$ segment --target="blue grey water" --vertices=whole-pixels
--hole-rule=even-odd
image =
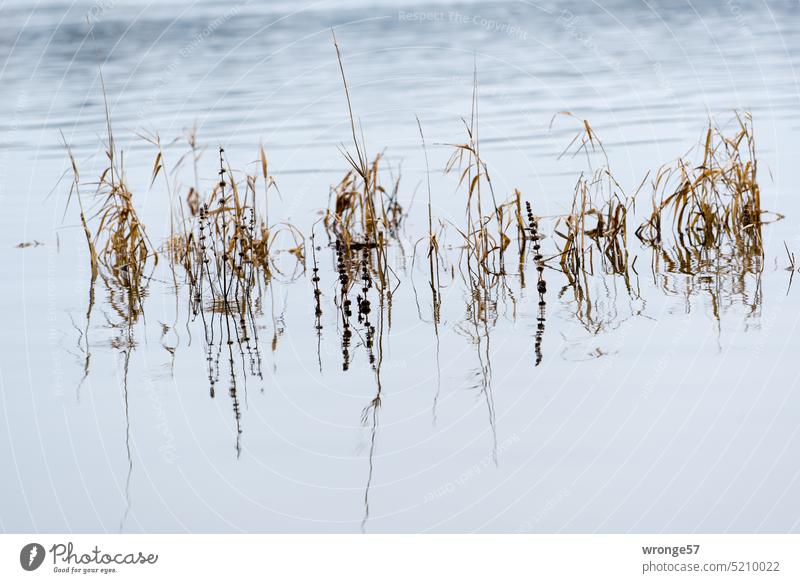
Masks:
[[[237,2],[0,0],[0,323],[0,532],[795,532],[800,530],[800,393],[797,343],[800,276],[793,286],[785,246],[800,252],[797,162],[800,151],[800,4],[796,1],[617,0],[590,2],[389,1]],[[462,224],[464,197],[454,177],[442,175],[452,144],[463,140],[477,70],[481,151],[503,198],[519,188],[541,216],[566,213],[584,158],[558,157],[578,127],[565,111],[589,121],[601,137],[616,176],[629,193],[662,164],[683,155],[700,140],[710,117],[729,128],[734,111],[750,111],[754,118],[763,206],[787,218],[764,227],[765,260],[761,273],[666,273],[652,269],[650,251],[628,236],[637,260],[636,295],[614,277],[594,277],[591,318],[577,318],[574,298],[550,275],[542,364],[533,366],[538,294],[514,280],[492,316],[491,343],[465,333],[465,291],[455,284],[445,289],[438,343],[432,326],[425,268],[396,259],[403,282],[394,294],[391,325],[383,326],[382,397],[376,420],[361,417],[375,395],[375,376],[362,346],[355,342],[351,369],[343,372],[334,310],[325,308],[318,363],[311,283],[286,253],[258,320],[264,380],[249,379],[241,414],[241,453],[237,456],[234,417],[226,390],[209,398],[202,328],[188,318],[184,290],[176,290],[163,263],[153,277],[131,345],[121,345],[110,295],[99,282],[88,328],[89,266],[74,201],[68,207],[68,164],[60,132],[76,153],[86,194],[104,165],[105,113],[98,69],[102,68],[112,125],[139,211],[159,245],[169,233],[168,195],[158,183],[150,185],[155,150],[140,135],[159,132],[170,165],[186,153],[185,132],[194,125],[206,152],[200,163],[205,188],[215,179],[216,148],[222,144],[233,166],[254,168],[262,142],[281,193],[269,211],[308,232],[347,165],[340,151],[351,132],[331,30],[341,45],[354,108],[370,152],[382,151],[401,177],[399,201],[409,211],[404,239],[408,254],[427,227],[424,161],[415,116],[419,117],[428,141],[435,215],[447,224]],[[336,290],[333,251],[321,245],[323,299],[329,303]],[[491,367],[491,401],[485,388],[485,355]],[[175,175],[179,189],[192,182]],[[555,253],[552,236],[542,245]]]

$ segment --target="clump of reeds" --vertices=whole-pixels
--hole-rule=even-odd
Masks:
[[[346,153],[345,155],[353,168],[346,173],[339,183],[331,188],[330,195],[331,203],[324,216],[324,225],[329,232],[349,245],[374,248],[384,245],[389,237],[396,237],[404,215],[402,208],[397,200],[397,194],[399,187],[399,178],[395,180],[391,193],[388,193],[379,180],[382,153],[377,154],[371,162],[362,169],[358,163]]]
[[[594,256],[597,251],[604,271],[614,274],[626,274],[628,267],[627,232],[627,220],[629,211],[633,206],[635,198],[627,196],[613,175],[605,148],[597,133],[587,120],[580,120],[580,129],[560,157],[571,151],[573,156],[585,153],[590,175],[581,174],[574,189],[570,212],[557,221],[555,232],[561,239],[560,256],[560,266],[569,279],[573,279],[581,272],[594,273]],[[591,156],[598,153],[605,164],[592,171]],[[577,120],[570,112],[562,114]]]
[[[462,119],[467,139],[462,143],[448,144],[452,151],[445,168],[445,174],[454,173],[458,179],[456,188],[463,191],[465,198],[465,225],[457,230],[463,241],[462,253],[466,269],[459,269],[469,290],[470,304],[467,308],[469,315],[485,323],[496,316],[498,301],[509,301],[515,310],[515,299],[508,286],[505,258],[512,240],[511,231],[516,227],[519,252],[519,276],[524,287],[524,250],[527,236],[521,209],[521,193],[516,188],[511,196],[503,201],[499,200],[494,188],[488,164],[481,154],[478,99],[477,69],[474,74],[471,110],[468,119]]]
[[[237,451],[240,451],[241,417],[240,381],[237,377],[235,359],[240,360],[245,391],[248,377],[263,380],[262,363],[257,319],[265,286],[272,295],[271,281],[274,275],[282,273],[277,262],[279,252],[283,251],[293,256],[302,270],[305,264],[305,241],[301,232],[288,222],[270,224],[268,220],[268,202],[259,200],[258,181],[263,181],[263,199],[268,199],[275,181],[268,171],[266,155],[262,146],[259,151],[261,174],[244,174],[240,181],[228,161],[223,147],[218,149],[217,181],[205,197],[192,186],[187,196],[188,218],[181,212],[182,227],[171,228],[170,257],[185,268],[193,313],[204,321],[207,352],[209,388],[211,397],[215,396],[220,376],[220,359],[225,354],[230,375],[229,394],[232,400],[237,430]],[[274,331],[271,349],[276,350],[280,329],[273,312]],[[289,241],[289,249],[276,250],[279,236]],[[192,135],[191,147],[192,157],[196,160],[197,145]]]
[[[124,166],[124,156],[117,152],[103,79],[101,70],[100,75],[104,101],[107,140],[105,146],[105,152],[108,159],[108,165],[99,177],[96,189],[96,195],[100,200],[100,208],[97,214],[99,220],[95,235],[95,247],[99,250],[98,255],[100,263],[110,270],[112,276],[118,284],[127,289],[135,302],[141,302],[140,287],[145,270],[149,262],[157,263],[158,257],[146,234],[145,226],[140,220],[133,202],[133,195],[126,182]]]
[[[128,352],[134,345],[132,326],[143,312],[143,298],[146,292],[148,267],[157,265],[158,256],[146,234],[145,226],[140,220],[133,202],[133,195],[126,183],[122,155],[116,149],[110,115],[106,101],[106,124],[107,140],[104,151],[109,164],[101,173],[95,185],[96,211],[89,217],[80,191],[81,179],[76,159],[62,134],[62,138],[68,155],[73,177],[67,202],[68,206],[73,196],[77,200],[80,222],[86,239],[89,252],[91,272],[89,308],[87,312],[87,328],[94,296],[94,283],[99,273],[109,293],[109,303],[122,320],[114,326],[120,329],[120,337],[114,341]],[[92,222],[96,223],[94,236],[89,226]]]
[[[103,78],[102,69],[99,73],[102,88],[106,127],[106,139],[104,150],[108,163],[95,184],[95,213],[88,218],[80,192],[80,176],[75,158],[64,140],[73,174],[73,179],[67,205],[74,194],[78,202],[80,220],[89,249],[91,270],[91,278],[85,330],[84,334],[88,334],[94,298],[94,283],[99,273],[108,293],[108,303],[120,319],[116,321],[109,320],[109,325],[118,332],[109,345],[123,355],[121,383],[126,423],[126,449],[128,460],[128,472],[126,484],[126,497],[128,493],[133,465],[128,395],[128,380],[131,355],[137,344],[133,331],[134,325],[143,313],[143,301],[149,279],[148,269],[157,265],[158,255],[148,237],[134,205],[133,194],[126,181],[123,154],[117,151]],[[87,336],[85,345],[84,380],[89,372],[89,345]],[[94,238],[91,233],[89,223],[96,220]]]
[[[334,33],[333,38],[345,95],[353,146],[352,151],[342,146],[342,153],[351,168],[340,182],[331,189],[329,205],[324,217],[323,223],[329,233],[338,243],[347,248],[341,250],[344,255],[353,250],[365,249],[374,250],[374,262],[372,266],[376,274],[376,283],[382,300],[385,294],[391,304],[391,292],[389,281],[392,270],[388,264],[386,247],[390,239],[396,238],[405,214],[398,200],[400,175],[395,178],[391,191],[387,191],[381,184],[380,178],[383,153],[376,154],[370,161],[362,132],[357,128],[340,48]]]
[[[138,215],[133,203],[133,194],[127,186],[122,165],[116,167],[111,139],[108,154],[110,165],[102,172],[98,185],[97,194],[102,200],[98,213],[99,221],[95,237],[95,244],[99,250],[99,260],[102,265],[109,269],[114,279],[122,286],[137,294],[146,267],[149,262],[157,263],[158,257],[146,234],[146,230]]]
[[[652,209],[649,217],[635,232],[640,241],[653,245],[662,244],[666,228],[684,245],[720,246],[726,238],[745,246],[761,246],[761,228],[767,213],[761,206],[761,195],[758,180],[756,150],[752,119],[749,113],[736,113],[736,129],[728,135],[716,123],[709,123],[699,150],[699,160],[695,162],[683,157],[673,164],[664,166],[658,171],[652,183],[653,192]]]
[[[622,278],[629,296],[633,297],[636,293],[631,283],[627,232],[627,222],[634,209],[636,194],[628,196],[615,178],[603,143],[594,129],[587,120],[580,120],[580,129],[561,156],[571,151],[573,156],[586,154],[588,170],[579,177],[575,187],[569,212],[557,219],[554,231],[557,238],[559,266],[567,279],[567,285],[560,291],[559,298],[570,288],[573,292],[576,318],[590,333],[595,334],[605,329],[607,324],[595,316],[596,305],[591,296],[594,275],[608,275]],[[593,164],[592,160],[599,156],[602,162],[599,166]],[[576,119],[572,114],[566,113],[568,117]]]
[[[601,264],[605,271],[615,274],[626,274],[628,267],[627,231],[627,216],[633,201],[627,199],[607,169],[600,169],[591,180],[582,175],[577,182],[574,192],[570,212],[557,221],[555,233],[561,238],[561,243],[559,256],[562,269],[569,277],[584,271],[593,273],[595,252],[599,253]],[[602,190],[602,185],[612,185],[611,195],[604,199],[597,194]]]
[[[480,148],[478,114],[478,86],[476,73],[473,90],[472,109],[469,122],[464,121],[467,140],[459,144],[451,144],[453,151],[445,167],[445,173],[456,173],[458,177],[458,188],[463,186],[466,191],[466,201],[465,205],[466,225],[462,235],[466,245],[468,268],[486,283],[485,277],[492,273],[499,273],[503,271],[502,256],[510,241],[505,232],[507,225],[503,218],[503,211],[498,205],[487,164],[480,154]]]
[[[270,223],[268,217],[270,190],[277,187],[273,176],[269,174],[264,148],[259,147],[260,175],[245,173],[242,181],[236,179],[237,174],[226,161],[224,148],[219,148],[218,181],[205,197],[193,186],[185,197],[189,212],[187,217],[183,210],[183,203],[180,204],[181,227],[171,226],[172,235],[167,246],[172,262],[182,264],[196,292],[203,274],[215,281],[225,275],[225,282],[234,283],[237,289],[251,287],[256,278],[268,282],[275,273],[282,274],[277,260],[283,252],[293,256],[302,270],[305,262],[305,237],[295,226],[287,222]],[[194,134],[190,134],[191,153],[196,165],[198,148]],[[263,183],[263,194],[259,194],[258,181]],[[213,271],[204,271],[204,264]],[[288,242],[288,246],[277,242]]]

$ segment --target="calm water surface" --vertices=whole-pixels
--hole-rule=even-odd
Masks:
[[[800,388],[797,361],[800,279],[792,285],[784,243],[800,253],[797,162],[800,151],[800,5],[796,2],[400,2],[253,2],[0,2],[0,258],[1,262],[0,435],[0,527],[3,531],[508,532],[797,531],[800,526]],[[155,151],[136,134],[159,131],[171,164],[186,153],[185,130],[196,123],[199,141],[208,149],[199,162],[203,189],[213,184],[220,144],[234,167],[254,171],[262,142],[281,193],[269,211],[308,233],[347,165],[339,150],[350,130],[330,28],[342,44],[354,107],[370,152],[382,151],[400,184],[399,201],[409,214],[391,262],[401,281],[389,306],[372,311],[381,376],[380,407],[375,407],[376,375],[365,337],[355,333],[344,372],[340,327],[333,301],[337,291],[335,254],[317,230],[323,310],[321,336],[315,330],[313,283],[288,253],[281,254],[282,272],[262,291],[255,316],[260,376],[238,361],[241,435],[224,381],[210,398],[203,325],[188,310],[188,293],[162,261],[148,285],[144,308],[129,337],[120,331],[117,292],[97,280],[91,316],[88,258],[74,206],[67,210],[68,168],[59,131],[74,148],[87,194],[103,166],[104,110],[97,65],[101,62],[115,133],[138,209],[158,244],[169,234],[168,194],[150,179]],[[434,329],[424,252],[412,261],[414,245],[427,228],[425,165],[414,115],[419,115],[428,141],[434,212],[445,224],[462,225],[464,198],[453,175],[442,176],[452,143],[463,141],[476,68],[479,81],[481,150],[503,199],[517,187],[541,216],[565,213],[586,160],[559,156],[578,126],[558,111],[589,119],[603,140],[617,179],[631,193],[647,174],[695,146],[711,116],[726,128],[735,109],[754,115],[763,206],[787,217],[764,228],[764,259],[755,270],[722,255],[682,268],[652,265],[652,252],[629,235],[630,252],[637,257],[631,292],[619,277],[595,275],[580,303],[559,271],[548,272],[547,320],[536,367],[537,295],[532,264],[525,285],[514,275],[489,307],[486,330],[471,330],[468,296],[457,278],[443,290],[440,325]],[[173,178],[184,194],[192,178],[185,172]],[[552,236],[541,242],[547,254],[556,253]],[[650,205],[647,191],[636,209],[641,213]],[[445,244],[458,245],[453,228]]]

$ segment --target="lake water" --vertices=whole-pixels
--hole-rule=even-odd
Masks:
[[[800,527],[800,369],[796,366],[800,279],[793,284],[786,249],[800,251],[797,161],[800,154],[800,7],[795,1],[424,2],[193,2],[7,0],[0,4],[0,197],[1,313],[0,430],[0,530],[8,532],[788,532]],[[89,261],[70,188],[69,165],[59,131],[75,152],[87,205],[104,160],[105,114],[98,70],[101,64],[114,131],[137,208],[156,246],[169,235],[169,199],[161,177],[151,186],[155,149],[138,134],[160,133],[167,169],[188,151],[183,136],[194,124],[205,153],[198,163],[204,192],[215,182],[221,144],[232,167],[256,172],[262,142],[278,187],[269,211],[308,234],[348,166],[339,148],[352,142],[331,28],[340,43],[354,108],[370,154],[381,152],[400,182],[398,201],[409,214],[389,260],[400,281],[388,305],[372,308],[373,341],[356,326],[344,371],[335,254],[318,224],[315,230],[322,302],[321,333],[316,330],[310,245],[305,246],[306,272],[285,252],[254,313],[256,374],[237,360],[239,426],[226,385],[225,357],[217,394],[210,396],[203,323],[189,312],[189,291],[162,260],[156,268],[130,336],[120,326],[118,291],[98,280],[91,289]],[[536,270],[529,263],[525,285],[511,275],[474,330],[469,294],[457,274],[465,198],[456,176],[441,173],[470,113],[474,71],[478,79],[480,145],[500,199],[518,189],[544,218],[568,212],[575,183],[588,164],[583,156],[559,156],[580,126],[564,110],[589,121],[602,139],[617,181],[630,193],[656,168],[683,155],[702,139],[710,117],[730,129],[734,110],[753,113],[763,207],[787,217],[763,228],[764,258],[754,270],[721,255],[687,269],[652,266],[653,252],[632,235],[650,203],[647,187],[640,194],[627,242],[636,267],[629,290],[620,276],[597,273],[587,281],[588,297],[579,302],[560,271],[547,269],[546,324],[538,348]],[[423,238],[427,232],[426,166],[415,116],[419,117],[427,141],[434,215],[448,228],[442,247],[452,277],[443,277],[440,323],[434,327]],[[557,253],[552,218],[542,222],[544,254]],[[182,197],[193,180],[187,170],[172,177]],[[376,368],[369,355],[379,353],[381,402],[376,406]]]

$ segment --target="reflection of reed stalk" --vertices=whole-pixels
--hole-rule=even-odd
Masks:
[[[322,331],[323,327],[321,321],[321,317],[323,313],[321,306],[321,297],[322,293],[319,286],[320,281],[319,270],[316,255],[316,250],[315,235],[312,228],[312,233],[310,238],[311,242],[312,258],[313,265],[312,270],[312,281],[314,288],[313,292],[315,304],[315,322],[314,326],[317,339],[317,354],[320,373],[322,373],[321,346]]]
[[[546,283],[543,276],[544,266],[544,261],[541,254],[539,228],[538,222],[532,211],[530,203],[526,201],[526,208],[530,232],[530,238],[534,252],[534,260],[537,272],[537,290],[539,297],[538,306],[537,327],[535,337],[535,366],[538,366],[542,360],[542,343],[545,326],[545,314],[546,304],[545,299],[546,287]]]
[[[351,301],[348,296],[349,287],[350,279],[349,281],[348,267],[345,263],[345,246],[337,239],[335,246],[337,265],[337,271],[340,285],[339,302],[339,310],[341,318],[342,328],[341,349],[342,347],[342,371],[348,371],[350,362],[350,355],[349,351],[352,334],[350,327],[349,319],[352,314],[351,307]]]
[[[383,295],[379,294],[379,306],[377,324],[373,325],[369,322],[370,305],[366,298],[366,294],[372,286],[371,279],[367,268],[366,249],[362,258],[363,302],[367,302],[361,311],[365,328],[365,342],[368,351],[369,361],[375,375],[376,389],[375,395],[368,406],[362,412],[362,425],[366,426],[371,420],[370,435],[370,445],[368,457],[368,475],[365,487],[364,498],[364,513],[361,524],[361,531],[365,531],[370,512],[369,496],[374,470],[374,455],[376,447],[379,418],[379,412],[382,402],[382,383],[381,370],[383,358],[383,337],[385,308],[383,304]]]

